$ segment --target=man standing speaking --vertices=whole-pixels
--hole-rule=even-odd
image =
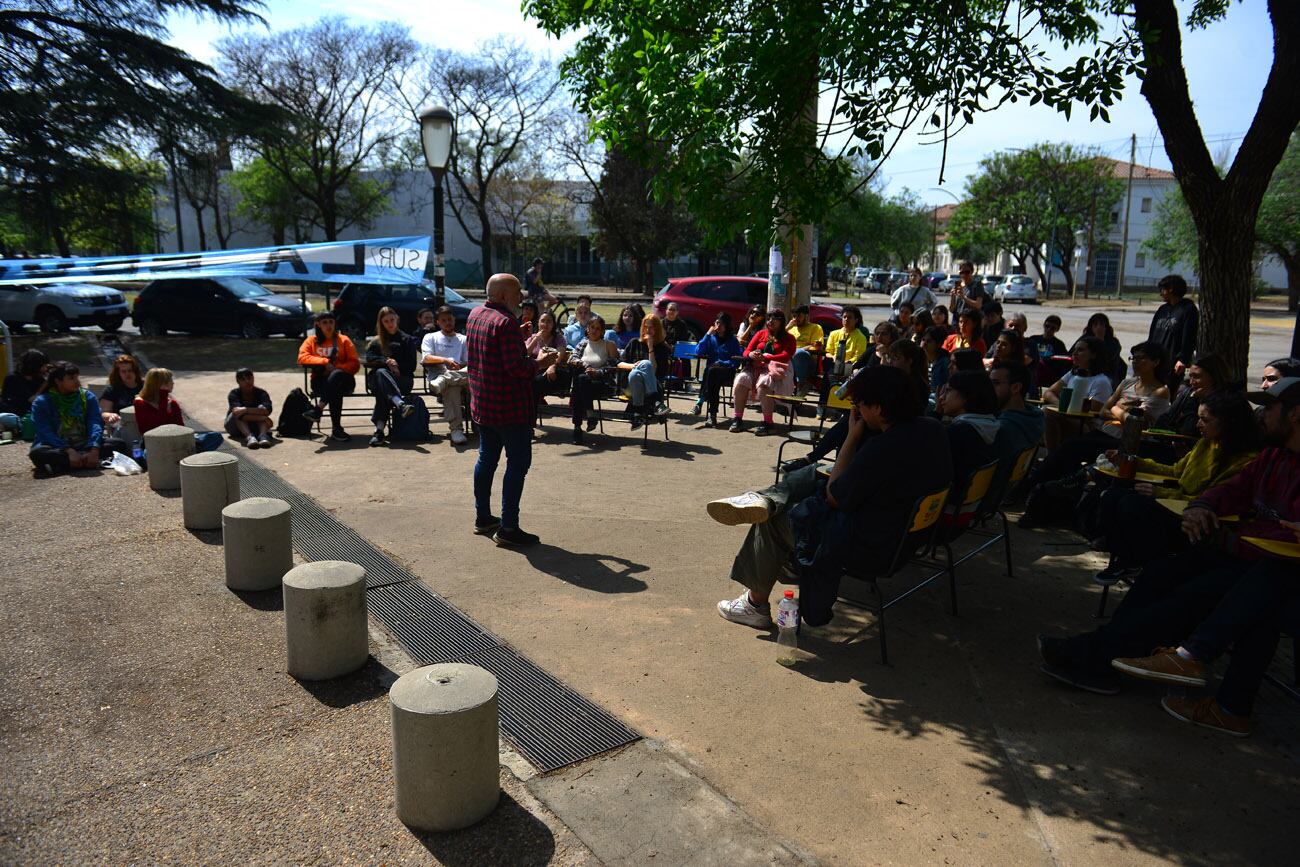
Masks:
[[[526,474],[530,466],[534,407],[532,385],[536,373],[554,364],[559,355],[551,352],[535,363],[527,353],[516,314],[522,301],[522,286],[512,274],[495,274],[487,281],[487,303],[469,313],[467,328],[467,350],[471,395],[471,415],[479,433],[479,453],[473,477],[476,510],[475,533],[492,536],[499,545],[526,546],[538,543],[538,536],[523,531],[519,525],[519,508]],[[493,481],[503,448],[506,454],[506,469],[503,476],[501,514],[493,517],[490,505]]]

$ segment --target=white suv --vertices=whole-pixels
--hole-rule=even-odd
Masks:
[[[992,293],[993,299],[1001,303],[1016,301],[1032,304],[1038,304],[1038,296],[1037,281],[1032,277],[1025,275],[1009,275],[1004,280],[993,287]]]
[[[57,333],[66,331],[73,326],[99,325],[106,332],[116,332],[130,313],[123,294],[113,289],[86,283],[0,285],[0,319],[13,328],[36,323],[44,333]]]

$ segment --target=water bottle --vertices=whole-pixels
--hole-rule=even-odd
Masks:
[[[134,440],[131,445],[131,457],[138,463],[142,460],[144,452],[139,440]]]
[[[834,370],[835,376],[843,376],[845,371],[846,349],[846,344],[847,334],[846,339],[840,341],[837,345],[835,355]]]
[[[1121,428],[1121,448],[1126,454],[1136,456],[1139,452],[1142,432],[1144,427],[1145,413],[1141,408],[1134,408],[1128,412],[1123,421]]]
[[[795,649],[798,645],[797,636],[799,620],[799,613],[798,604],[794,597],[794,590],[785,590],[783,596],[778,605],[776,620],[778,631],[777,644],[781,647]]]

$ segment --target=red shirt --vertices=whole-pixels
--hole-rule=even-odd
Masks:
[[[768,361],[775,361],[788,364],[791,360],[796,349],[796,338],[788,332],[773,334],[764,328],[753,335],[743,353],[748,356],[757,351],[763,351],[765,346],[770,342],[772,346],[766,357],[760,364],[765,369]]]
[[[468,316],[466,344],[471,396],[471,416],[476,424],[489,425],[532,424],[534,416],[532,384],[537,368],[527,351],[517,318],[501,303],[490,301],[483,306],[475,309]]]
[[[161,403],[161,408],[156,408],[138,396],[133,400],[136,416],[136,423],[141,435],[157,427],[167,424],[184,425],[184,421],[179,404],[170,397],[170,392],[166,390],[159,390],[159,396]]]
[[[1300,521],[1300,454],[1283,447],[1266,448],[1229,481],[1203,491],[1190,505],[1207,507],[1220,516],[1243,515],[1241,523],[1225,525],[1236,536],[1251,536],[1290,542],[1296,541],[1296,534],[1277,520]],[[1257,559],[1264,556],[1261,551],[1248,543],[1238,542],[1234,553],[1247,559]]]

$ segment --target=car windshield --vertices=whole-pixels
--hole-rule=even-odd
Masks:
[[[252,298],[270,296],[275,295],[263,286],[249,279],[231,277],[233,278],[221,278],[218,282],[225,288],[240,298]]]

